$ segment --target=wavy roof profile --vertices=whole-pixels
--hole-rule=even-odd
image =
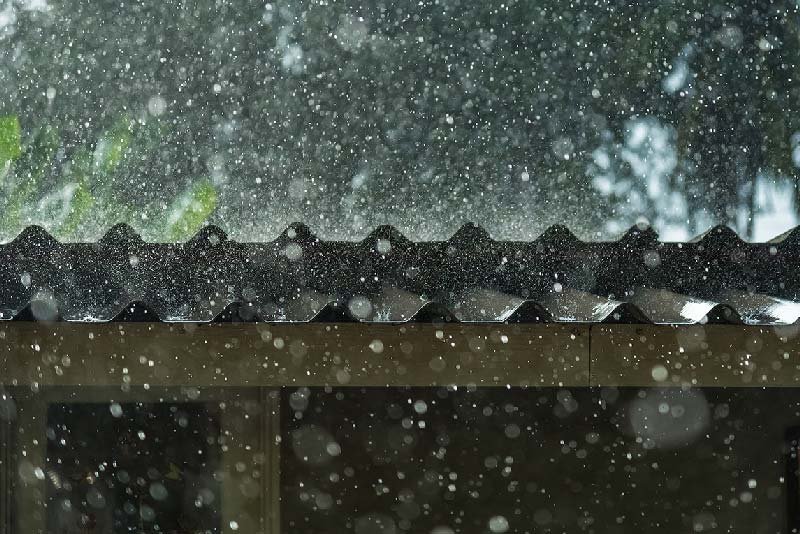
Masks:
[[[727,227],[715,227],[689,243],[664,243],[651,228],[633,227],[615,242],[583,242],[563,226],[553,226],[532,242],[494,241],[484,229],[467,223],[447,241],[412,242],[391,226],[378,227],[360,242],[321,241],[303,224],[293,224],[272,242],[243,243],[230,240],[220,228],[207,225],[186,243],[146,243],[126,224],[114,226],[96,243],[60,243],[40,227],[30,226],[9,243],[0,246],[0,320],[58,320],[82,322],[135,321],[198,322],[259,321],[270,322],[357,321],[387,323],[452,321],[473,322],[617,322],[675,324],[717,322],[768,325],[795,324],[800,318],[800,229],[795,229],[767,243],[747,243]]]

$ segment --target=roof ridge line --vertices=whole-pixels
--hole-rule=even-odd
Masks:
[[[594,245],[628,243],[641,240],[651,243],[673,243],[669,241],[660,241],[657,231],[650,226],[634,224],[614,240],[582,240],[565,225],[554,223],[532,240],[495,240],[483,226],[469,222],[464,224],[446,240],[413,240],[395,226],[390,224],[379,225],[358,240],[320,239],[307,224],[298,222],[292,223],[273,239],[262,241],[239,241],[230,238],[222,228],[214,224],[205,225],[185,241],[145,241],[134,227],[124,221],[113,225],[96,241],[60,241],[43,226],[35,224],[24,227],[13,239],[0,244],[0,248],[22,245],[32,240],[53,245],[99,245],[114,246],[124,242],[148,245],[190,246],[204,244],[216,245],[222,242],[230,242],[242,245],[305,241],[332,243],[356,243],[368,241],[377,237],[388,240],[395,239],[414,244],[447,244],[480,241],[504,244],[517,244],[530,243],[563,245],[570,244]],[[740,245],[772,245],[777,246],[793,244],[800,235],[799,225],[769,240],[754,242],[745,241],[736,231],[725,225],[716,225],[684,243],[689,244],[703,244],[725,242]]]

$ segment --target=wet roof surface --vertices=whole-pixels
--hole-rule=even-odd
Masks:
[[[767,325],[794,324],[800,319],[800,228],[765,243],[746,243],[727,227],[717,227],[688,243],[663,243],[652,229],[634,227],[614,242],[583,242],[562,226],[553,226],[535,240],[527,242],[495,241],[482,228],[467,224],[446,241],[412,242],[391,226],[377,228],[360,242],[321,241],[303,224],[293,224],[272,242],[242,243],[228,239],[223,230],[210,225],[184,244],[146,243],[127,225],[115,225],[97,243],[59,243],[41,227],[29,226],[15,240],[0,246],[0,320],[223,322],[232,321],[296,322],[318,321],[415,322],[614,322],[676,324],[716,322]]]

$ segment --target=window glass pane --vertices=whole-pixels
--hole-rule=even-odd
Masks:
[[[122,395],[98,388],[43,388],[34,396],[27,387],[7,389],[2,396],[0,471],[4,502],[0,516],[9,532],[257,532],[454,533],[539,531],[576,533],[598,528],[611,533],[705,531],[785,532],[800,525],[797,449],[800,436],[800,397],[796,388],[618,388],[285,387],[279,396],[252,388],[201,388],[193,400],[167,392],[160,401],[134,402],[149,395],[140,387]]]
[[[280,431],[277,426],[277,392],[258,388],[134,387],[124,389],[93,386],[69,387],[14,386],[0,391],[0,521],[4,533],[166,533],[277,532],[280,497],[278,492]]]
[[[47,481],[47,529],[55,532],[87,530],[101,532],[131,532],[154,529],[169,532],[191,532],[220,529],[220,485],[216,475],[219,469],[220,437],[218,407],[196,403],[159,403],[104,402],[100,403],[52,403],[47,410],[47,453],[45,470]]]
[[[800,402],[797,389],[695,388],[526,388],[301,389],[285,393],[293,413],[287,414],[283,474],[283,522],[288,532],[318,533],[329,527],[366,533],[435,532],[584,532],[595,529],[613,533],[644,532],[785,531],[787,525],[797,526],[800,519],[796,449]]]

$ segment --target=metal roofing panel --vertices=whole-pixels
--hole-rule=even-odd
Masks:
[[[716,227],[688,243],[661,243],[653,229],[633,227],[615,242],[583,242],[561,226],[553,226],[533,242],[494,241],[481,227],[466,225],[447,241],[412,242],[391,226],[378,227],[360,242],[321,241],[305,225],[294,224],[271,242],[243,243],[230,240],[220,228],[207,226],[186,243],[146,243],[127,225],[117,225],[96,243],[59,243],[42,228],[31,226],[10,242],[0,246],[0,318],[81,321],[265,321],[272,322],[355,321],[396,323],[410,321],[518,322],[632,322],[668,324],[719,322],[778,325],[799,322],[800,313],[800,233],[797,229],[767,243],[746,243],[727,227]]]

